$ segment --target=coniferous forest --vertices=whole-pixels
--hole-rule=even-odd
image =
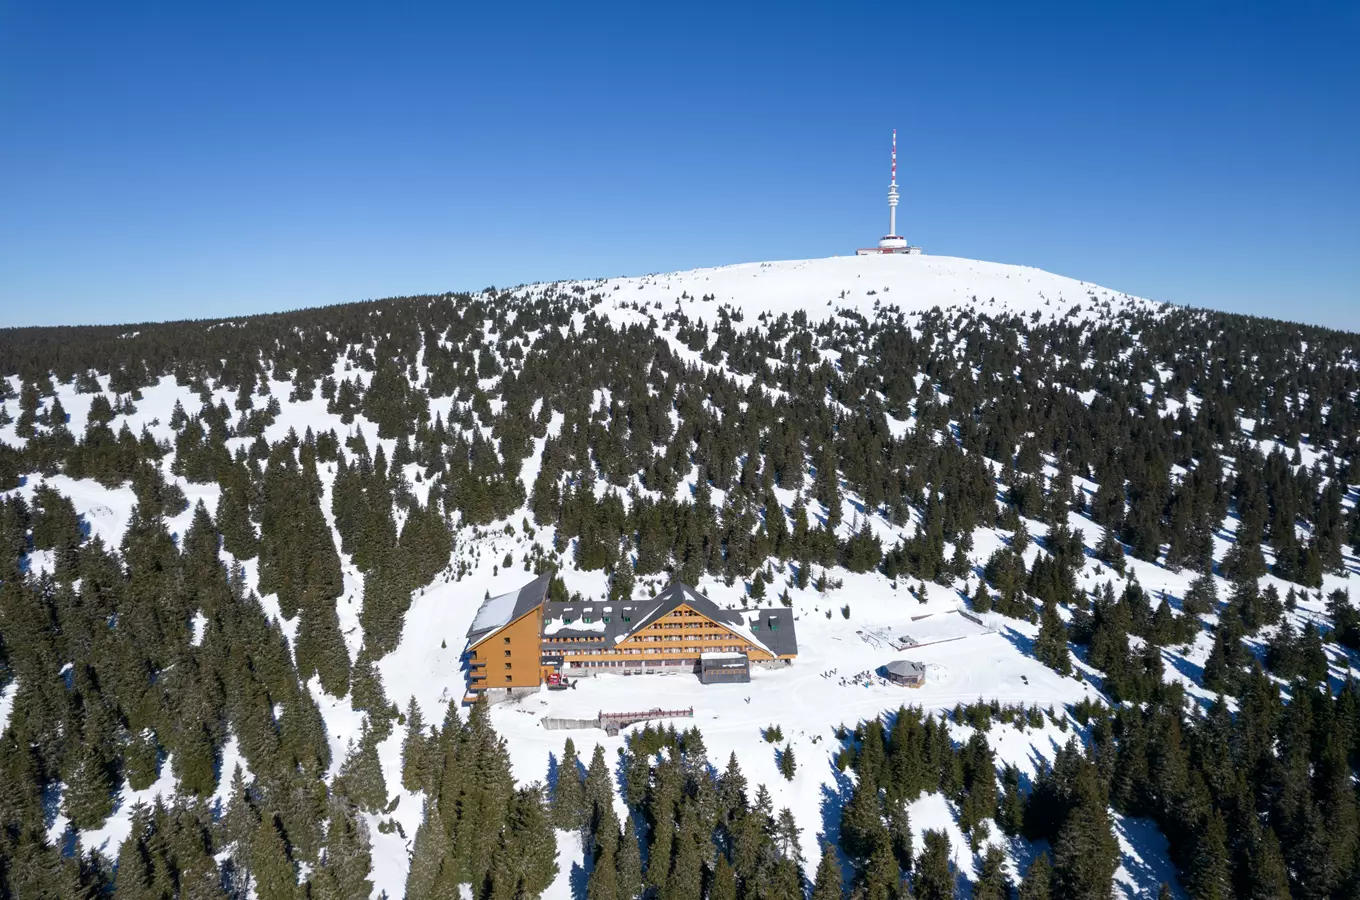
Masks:
[[[521,900],[562,884],[576,900],[1104,899],[1123,894],[1118,822],[1137,819],[1162,836],[1168,871],[1161,892],[1201,900],[1318,900],[1360,897],[1360,683],[1360,595],[1360,336],[1297,324],[1088,295],[1022,311],[977,298],[948,308],[902,309],[887,290],[776,314],[697,295],[643,301],[605,281],[393,299],[229,320],[0,330],[0,897],[316,899],[389,897]],[[931,702],[928,688],[795,746],[790,720],[765,732],[778,775],[769,785],[748,782],[749,760],[709,755],[703,723],[629,729],[612,750],[576,733],[526,777],[485,702],[464,706],[461,691],[435,709],[391,692],[389,668],[413,604],[433,585],[460,585],[491,569],[592,578],[601,599],[628,600],[676,580],[798,610],[801,621],[851,619],[857,597],[842,585],[883,584],[909,612],[918,597],[949,595],[1015,637],[1018,652],[1094,692],[1081,703]],[[824,781],[820,821],[801,821],[775,797],[798,777]],[[390,839],[404,876],[379,886],[374,846]],[[925,797],[949,813],[948,827],[912,825]],[[331,710],[339,702],[357,727],[337,744]],[[1153,571],[1186,588],[1145,587]],[[1027,766],[1002,752],[1035,744]],[[554,578],[555,597],[587,581]]]

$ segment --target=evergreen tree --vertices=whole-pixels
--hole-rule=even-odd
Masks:
[[[424,811],[424,817],[416,833],[405,886],[405,897],[436,898],[440,900],[459,900],[461,893],[458,889],[451,843],[437,804],[427,800]]]
[[[431,747],[420,709],[413,696],[409,701],[406,713],[406,734],[402,745],[401,768],[402,786],[409,791],[416,791],[422,789],[429,775]]]
[[[1182,608],[1187,615],[1197,616],[1207,614],[1215,611],[1218,601],[1217,589],[1211,572],[1206,571],[1194,580],[1188,589],[1182,604]]]
[[[710,881],[706,900],[737,900],[739,894],[736,874],[726,856],[719,853]]]
[[[1050,897],[1053,878],[1052,870],[1047,853],[1040,852],[1034,859],[1021,882],[1018,893],[1019,900],[1046,900]]]
[[[841,900],[844,896],[842,872],[837,859],[837,849],[832,845],[823,841],[821,852],[821,857],[816,871],[810,900]]]
[[[792,781],[796,768],[796,764],[791,746],[787,744],[780,753],[779,762],[779,769],[781,773],[786,780]]]
[[[294,900],[299,894],[297,874],[276,816],[267,813],[262,818],[253,838],[250,851],[252,880],[255,894],[260,900]]]
[[[989,845],[985,852],[973,894],[974,900],[1010,900],[1011,886],[1005,871],[1005,853],[996,845]]]
[[[338,798],[332,798],[330,805],[323,865],[316,872],[313,895],[320,900],[367,900],[374,889],[369,877],[371,866],[370,843],[366,826],[353,807]]]
[[[642,892],[642,867],[638,835],[634,818],[630,812],[620,837],[620,846],[616,857],[617,887],[620,900],[635,900]]]
[[[566,738],[561,762],[558,767],[556,780],[552,796],[552,816],[555,827],[565,830],[581,829],[585,825],[586,803],[584,785],[580,771],[580,765],[575,746],[572,738]]]
[[[1076,783],[1073,787],[1074,803],[1054,843],[1054,888],[1059,895],[1087,900],[1108,900],[1113,890],[1113,878],[1120,859],[1119,846],[1114,834],[1105,800],[1095,779],[1094,766],[1082,766]]]
[[[1056,604],[1051,601],[1045,603],[1040,619],[1040,630],[1034,646],[1036,658],[1055,671],[1063,675],[1070,675],[1072,670],[1070,655],[1067,644],[1067,629],[1057,612]]]
[[[951,900],[955,895],[955,875],[950,862],[950,846],[948,838],[943,832],[928,829],[923,836],[923,847],[915,867],[915,887],[917,900]]]

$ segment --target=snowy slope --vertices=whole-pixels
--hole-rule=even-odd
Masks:
[[[825,594],[791,588],[801,654],[790,669],[756,672],[750,685],[701,686],[692,676],[599,676],[574,691],[539,694],[493,710],[493,723],[508,742],[517,779],[542,781],[568,735],[587,756],[597,741],[612,755],[624,742],[598,731],[549,732],[540,725],[543,716],[592,717],[599,711],[692,707],[715,766],[735,751],[752,786],[762,783],[797,817],[809,875],[845,790],[831,759],[838,748],[833,729],[913,704],[940,711],[981,699],[1056,709],[1057,716],[1040,729],[994,728],[989,735],[999,765],[1010,761],[1028,775],[1072,734],[1061,707],[1099,694],[1092,682],[1060,677],[1034,659],[1030,647],[1038,626],[1002,619],[992,634],[953,619],[977,576],[949,588],[928,584],[923,601],[880,575],[835,574],[843,582]],[[1159,304],[1032,268],[933,256],[873,256],[746,264],[658,275],[554,284],[551,289],[600,295],[595,308],[616,326],[647,321],[648,315],[679,309],[692,319],[713,322],[722,303],[744,312],[746,327],[756,327],[759,315],[805,312],[814,323],[847,308],[871,317],[889,306],[913,316],[938,307],[1082,321],[1160,309]],[[525,508],[486,528],[458,533],[453,567],[413,598],[398,648],[377,663],[388,697],[401,708],[414,696],[429,723],[442,721],[446,705],[461,698],[467,681],[460,659],[467,632],[484,597],[514,591],[534,577],[529,571],[496,567],[508,552],[520,561],[532,543],[550,552],[554,530],[539,527],[531,539],[520,527],[533,514]],[[389,792],[402,798],[394,814],[371,820],[375,891],[401,897],[411,842],[420,819],[420,799],[400,789],[400,729],[379,748]],[[1119,820],[1118,829],[1125,856],[1117,886],[1128,897],[1155,895],[1159,882],[1176,883],[1158,830],[1148,822]],[[44,479],[73,500],[93,533],[117,545],[134,501],[131,490],[55,476]],[[273,381],[270,388],[283,410],[265,437],[277,441],[290,430],[351,432],[321,399],[290,402],[287,382]],[[194,410],[199,400],[168,377],[145,392],[137,413],[117,420],[164,440],[175,399]],[[346,698],[327,697],[314,680],[311,688],[325,719],[337,769],[363,721]],[[961,873],[972,874],[972,856],[943,797],[924,797],[912,811],[914,827],[947,829]],[[930,666],[928,684],[914,692],[858,676],[906,654]],[[363,641],[358,619],[363,581],[345,558],[345,591],[337,609],[352,655]],[[1129,569],[1145,588],[1182,597],[1190,575],[1131,560]],[[759,729],[779,722],[800,761],[794,780],[785,782]],[[1191,677],[1209,651],[1203,639],[1186,653],[1167,650],[1167,676],[1188,681],[1192,694],[1205,695]],[[607,589],[604,574],[571,570],[568,551],[563,574],[569,590],[601,598]],[[904,654],[862,635],[861,631],[915,632],[934,642]],[[169,526],[181,533],[201,498],[212,512],[219,490],[177,479],[191,506]],[[573,838],[562,838],[561,873],[547,897],[571,897],[570,872],[581,856]],[[57,385],[74,433],[82,432],[91,400],[69,385]],[[85,845],[109,848],[127,829],[127,802],[99,834],[84,835]],[[705,578],[696,586],[721,605],[740,604],[744,586]],[[1007,536],[986,527],[975,533],[971,561],[982,564]],[[872,516],[871,528],[889,544],[913,530]],[[1119,578],[1090,559],[1081,574],[1083,588]],[[544,443],[540,438],[522,471],[526,489],[533,486]],[[1006,846],[1016,877],[1028,858],[1021,842]],[[1321,611],[1321,602],[1305,598],[1294,615],[1295,624]],[[1101,532],[1075,514],[1070,522],[1093,545]],[[845,497],[843,531],[860,512],[857,497]],[[0,694],[0,729],[7,720],[13,687]],[[402,831],[378,832],[377,819],[395,819]],[[374,446],[376,428],[361,415],[356,420]],[[18,443],[13,424],[0,429],[0,442]],[[20,490],[28,498],[43,479],[32,475]],[[328,511],[332,465],[321,471]],[[549,285],[519,288],[521,297],[545,293]],[[641,593],[663,586],[656,578],[639,580]],[[163,777],[145,796],[174,789]],[[278,616],[277,598],[264,597],[265,609]],[[212,402],[234,399],[232,391],[216,390]],[[1031,520],[1029,533],[1042,537],[1048,528]],[[431,404],[446,417],[452,400]],[[915,423],[891,421],[899,434]],[[912,627],[911,619],[929,613],[932,618]],[[336,375],[355,376],[336,361]],[[1347,661],[1334,654],[1339,675]],[[291,637],[297,620],[282,623]],[[452,579],[461,564],[471,573]],[[245,566],[254,585],[256,566]]]
[[[740,264],[664,274],[586,282],[569,282],[559,285],[568,289],[578,285],[616,302],[661,303],[665,312],[678,307],[690,318],[714,317],[718,305],[726,303],[753,316],[765,311],[776,316],[803,310],[813,322],[845,307],[871,316],[874,306],[894,305],[907,314],[935,308],[968,307],[987,314],[1039,315],[1044,319],[1064,317],[1074,306],[1080,306],[1079,318],[1092,319],[1107,300],[1113,310],[1155,309],[1159,304],[1035,268],[957,258],[922,255],[886,255]]]

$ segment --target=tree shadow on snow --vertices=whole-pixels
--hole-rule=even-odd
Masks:
[[[1004,638],[1026,657],[1034,658],[1034,651],[1035,641],[1021,633],[1011,626],[1005,624],[1000,632]]]
[[[1203,688],[1203,667],[1178,654],[1173,655],[1163,653],[1164,661],[1169,661],[1175,670],[1197,685]]]
[[[1170,861],[1169,848],[1166,838],[1152,819],[1116,817],[1114,821],[1115,830],[1121,839],[1121,866],[1133,882],[1130,895],[1140,897],[1157,897],[1161,883],[1169,884],[1173,897],[1182,898],[1187,896],[1178,883],[1174,867]]]
[[[570,877],[570,889],[573,900],[586,900],[588,888],[589,874],[581,862],[573,862]]]
[[[556,790],[557,782],[560,775],[560,762],[555,751],[550,751],[548,755],[548,760],[545,781],[550,797]]]
[[[853,866],[841,847],[840,834],[841,815],[853,792],[854,782],[847,773],[840,770],[832,761],[828,761],[831,780],[821,785],[820,811],[822,822],[821,838],[832,845],[837,856],[843,878],[843,889],[847,888],[853,872]]]

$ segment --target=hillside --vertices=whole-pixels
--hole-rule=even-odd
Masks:
[[[379,301],[244,319],[0,331],[0,728],[0,895],[333,897],[473,894],[477,896],[790,898],[1000,895],[1001,882],[1073,896],[1303,897],[1346,896],[1360,881],[1360,807],[1353,786],[1360,741],[1360,702],[1351,675],[1360,636],[1349,576],[1360,569],[1360,336],[1165,305],[1029,268],[927,255],[791,261]],[[617,602],[684,581],[724,607],[790,605],[797,621],[799,657],[790,668],[755,671],[750,685],[702,685],[692,675],[602,676],[504,705],[466,709],[465,636],[482,601],[551,570],[562,595]],[[695,711],[672,732],[547,731],[540,719],[655,707]],[[903,656],[926,664],[927,684],[914,691],[887,684],[874,671]],[[581,781],[563,747],[567,737],[581,750]],[[889,639],[907,632],[921,645],[897,651]]]

